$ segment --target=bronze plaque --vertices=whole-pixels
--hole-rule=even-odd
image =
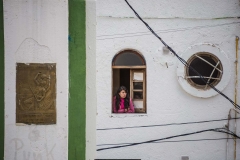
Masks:
[[[56,124],[56,63],[44,63],[46,64],[32,63],[27,64],[21,63],[17,63],[16,70],[16,123],[35,124]]]

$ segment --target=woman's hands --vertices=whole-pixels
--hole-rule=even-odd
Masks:
[[[125,109],[125,113],[129,112],[130,108],[126,108],[128,109]]]
[[[116,112],[119,113],[134,113],[134,108],[129,107],[125,109],[120,109]]]

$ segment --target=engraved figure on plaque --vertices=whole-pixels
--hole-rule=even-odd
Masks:
[[[55,124],[56,122],[56,68],[56,64],[50,63],[43,64],[39,64],[31,63],[32,64],[17,63],[16,90],[16,99],[17,97],[16,106],[16,123],[37,124]]]

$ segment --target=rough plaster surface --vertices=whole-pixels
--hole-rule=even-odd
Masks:
[[[15,54],[16,60],[17,62],[22,63],[26,62],[37,63],[47,62],[49,63],[53,62],[53,57],[52,59],[49,47],[38,44],[38,42],[31,38],[26,38],[28,39],[25,39],[17,50]]]
[[[89,160],[93,160],[96,156],[96,107],[97,103],[96,94],[96,1],[94,0],[87,0],[86,3],[86,56],[86,107],[86,138],[86,159]]]
[[[136,18],[125,18],[128,17],[135,17],[124,1],[99,0],[97,4],[97,52],[96,61],[97,75],[96,80],[97,84],[97,129],[121,127],[126,127],[186,122],[208,120],[227,118],[229,109],[233,107],[231,103],[221,96],[217,95],[213,97],[203,99],[192,96],[183,90],[178,81],[177,76],[177,68],[178,62],[177,58],[170,53],[165,51],[161,42],[148,32],[147,28]],[[196,44],[209,43],[216,45],[226,54],[229,59],[231,76],[230,80],[223,91],[226,95],[233,99],[234,95],[235,71],[234,67],[235,57],[235,37],[240,36],[239,32],[240,28],[239,20],[235,18],[217,19],[212,18],[227,16],[240,17],[239,0],[230,1],[160,1],[155,0],[145,1],[129,0],[133,7],[142,15],[149,18],[147,22],[162,38],[165,42],[175,50],[179,55],[183,55],[186,49]],[[113,58],[116,53],[125,48],[130,48],[138,50],[144,57],[146,61],[147,86],[147,114],[111,114],[112,87],[112,72],[111,63]],[[219,140],[217,141],[183,142],[175,143],[151,143],[128,147],[97,151],[97,158],[138,158],[144,160],[168,159],[175,160],[179,160],[183,154],[195,160],[213,160],[226,159],[226,140]],[[156,127],[109,130],[97,130],[97,149],[114,146],[120,144],[140,142],[207,129],[223,127],[227,121],[220,121],[218,122],[174,126]],[[171,139],[172,140],[219,138],[227,138],[225,134],[209,132],[184,137]],[[228,158],[233,160],[233,144],[230,140],[228,150]],[[237,149],[237,160],[240,156],[240,143],[238,140]],[[239,119],[237,125],[237,134],[240,134],[239,125]],[[233,130],[234,122],[230,121],[230,129]],[[158,10],[160,5],[165,6]],[[173,17],[184,17],[181,19]],[[180,11],[185,8],[188,10]],[[240,80],[240,74],[237,79]],[[237,98],[240,99],[240,93]]]
[[[163,0],[140,0],[142,1],[134,0],[127,0],[137,12],[144,18],[154,19],[157,18],[167,19],[178,18],[203,19],[221,18],[228,17],[239,17],[239,8],[240,10],[239,0],[232,0],[230,4],[228,0],[200,0],[202,1],[194,0],[180,0],[182,1],[175,0],[171,0],[167,1]],[[98,16],[115,17],[122,17],[120,18],[129,17],[135,17],[134,13],[132,12],[130,8],[126,8],[127,6],[124,0],[114,0],[114,2],[111,0],[100,0],[96,2],[98,7],[97,14]]]
[[[68,44],[67,40],[68,34],[68,18],[67,1],[59,1],[55,0],[51,1],[44,0],[28,1],[4,1],[4,24],[5,46],[5,152],[5,159],[24,160],[28,159],[43,160],[63,160],[67,159],[68,149],[67,141],[68,131],[68,127],[67,123],[68,117]],[[15,70],[17,62],[26,63],[57,63],[56,76],[57,82],[56,95],[57,125],[15,125],[16,101],[16,70]]]

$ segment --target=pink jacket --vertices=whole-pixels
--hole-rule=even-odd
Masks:
[[[114,95],[112,107],[113,107],[113,112],[116,113],[134,113],[135,112],[133,103],[130,97],[130,103],[128,111],[125,112],[125,109],[120,109],[120,106],[118,112],[115,104],[116,102],[116,98]]]

